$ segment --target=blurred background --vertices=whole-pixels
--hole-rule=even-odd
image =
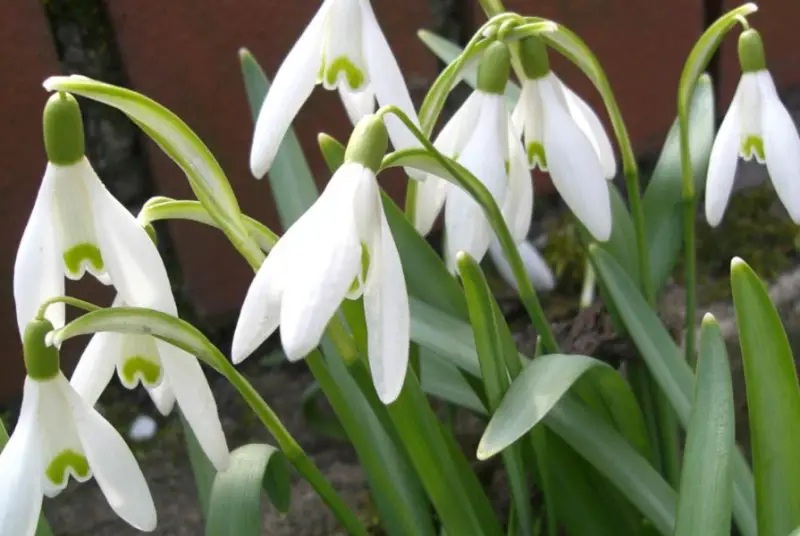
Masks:
[[[165,2],[138,0],[11,0],[0,3],[0,68],[5,75],[0,90],[3,111],[2,154],[5,172],[0,177],[0,279],[7,283],[0,288],[0,402],[19,395],[22,366],[10,283],[15,252],[45,165],[41,134],[41,110],[47,96],[40,83],[49,75],[77,73],[135,89],[164,104],[184,119],[214,152],[228,176],[245,212],[278,229],[275,208],[266,183],[254,180],[247,169],[252,124],[243,89],[236,52],[241,47],[249,47],[270,77],[318,6],[317,0],[172,0]],[[547,17],[573,28],[593,49],[607,72],[638,154],[645,160],[657,153],[675,114],[676,86],[684,58],[706,24],[739,3],[729,0],[536,0],[506,0],[507,9]],[[160,241],[184,315],[211,331],[231,324],[252,275],[219,233],[195,224],[176,222],[160,229]],[[180,170],[118,111],[83,100],[89,158],[110,190],[134,212],[153,194],[187,199],[192,194]],[[417,29],[427,28],[462,44],[485,19],[476,0],[373,0],[377,15],[394,50],[417,104],[441,67],[416,36]],[[790,21],[800,20],[800,3],[793,0],[768,0],[751,20],[764,36],[769,67],[785,96],[800,80],[796,31]],[[316,134],[322,130],[344,141],[351,129],[336,94],[317,90],[294,124],[319,182],[328,176],[316,146]],[[716,84],[718,113],[726,109],[740,73],[735,52],[735,39],[729,39],[709,69]],[[559,58],[553,61],[556,72],[597,109],[601,109],[601,99],[586,78]],[[100,303],[108,303],[111,295],[89,282],[72,289]],[[384,180],[384,187],[398,199],[403,193],[404,180]]]

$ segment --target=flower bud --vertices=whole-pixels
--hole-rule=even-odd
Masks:
[[[477,89],[485,93],[496,94],[504,94],[510,73],[510,54],[507,46],[502,41],[495,41],[488,46],[481,58],[478,71]]]
[[[46,337],[54,328],[50,321],[43,319],[33,319],[26,327],[23,337],[23,354],[28,376],[36,380],[46,380],[54,377],[59,373],[60,367],[58,350],[53,346],[47,346]]]
[[[67,166],[75,163],[81,159],[85,153],[83,124],[80,109],[76,100],[72,95],[61,92],[56,92],[48,100],[43,111],[43,132],[45,149],[49,162],[61,166]]]
[[[520,41],[520,59],[525,76],[529,79],[533,80],[544,77],[550,72],[549,60],[546,46],[541,40],[536,37],[529,37]]]
[[[381,117],[373,114],[366,116],[356,125],[347,145],[344,157],[345,162],[356,162],[377,173],[381,166],[383,158],[388,148],[388,131]]]
[[[740,34],[738,42],[738,52],[741,68],[744,73],[761,71],[766,69],[766,65],[763,42],[760,33],[754,29],[747,29]]]

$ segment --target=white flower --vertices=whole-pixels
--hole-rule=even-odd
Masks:
[[[533,244],[530,241],[526,240],[517,245],[519,253],[525,268],[528,277],[534,287],[540,290],[552,290],[555,286],[555,279],[551,270],[544,259]],[[502,278],[514,289],[518,288],[517,283],[510,265],[506,259],[505,255],[496,239],[490,247],[489,251],[490,257]]]
[[[94,477],[112,509],[124,520],[139,530],[152,531],[156,525],[156,512],[148,486],[135,458],[122,437],[101,415],[75,392],[59,369],[57,350],[44,344],[45,333],[53,328],[47,321],[32,323],[25,333],[25,360],[28,371],[24,386],[23,399],[19,420],[9,441],[0,455],[0,535],[31,536],[35,533],[43,496],[54,497],[66,487],[70,476],[81,483]]]
[[[760,163],[765,164],[776,193],[795,223],[800,223],[800,137],[792,117],[780,100],[772,78],[767,69],[743,73],[731,104],[723,120],[711,151],[708,169],[705,199],[705,210],[708,223],[715,227],[721,222],[733,188],[738,156],[748,161],[754,157]]]
[[[160,413],[167,416],[172,410],[176,401],[206,455],[218,471],[226,470],[229,462],[229,451],[218,413],[218,408],[207,380],[197,359],[183,350],[149,335],[102,332],[94,335],[84,351],[70,380],[74,388],[90,405],[94,405],[113,376],[115,368],[120,381],[127,389],[133,389],[140,383],[144,385]],[[118,297],[113,306],[126,306]]]
[[[368,0],[325,0],[279,68],[262,106],[256,124],[250,159],[250,167],[254,176],[261,178],[270,168],[280,143],[297,113],[318,83],[329,89],[339,88],[349,115],[354,122],[366,113],[372,113],[373,95],[381,106],[396,105],[412,118],[416,119],[414,108],[400,70]],[[396,149],[419,145],[396,117],[387,117],[387,126]]]
[[[549,172],[554,185],[568,206],[576,216],[599,241],[609,240],[611,230],[611,208],[608,187],[604,179],[612,179],[616,173],[616,165],[612,146],[598,117],[588,105],[560,81],[551,70],[546,75],[533,79],[523,79],[520,98],[514,112],[514,122],[523,132],[530,168],[538,167],[543,171]]]
[[[400,258],[383,211],[374,167],[347,158],[333,176],[320,197],[286,232],[270,253],[258,271],[247,293],[233,337],[232,350],[233,362],[239,363],[252,353],[279,326],[283,348],[289,360],[295,361],[304,357],[317,346],[329,321],[345,298],[355,299],[363,294],[368,337],[368,354],[374,385],[381,400],[388,404],[395,400],[402,388],[408,359],[409,335],[409,306]],[[357,127],[350,144],[358,136],[360,127],[365,120]]]
[[[501,209],[515,242],[519,243],[524,240],[530,227],[533,207],[533,188],[519,135],[513,125],[503,92],[508,76],[508,52],[504,44],[497,43],[484,53],[481,62],[478,87],[462,105],[441,131],[434,144],[439,151],[454,159],[472,173],[490,192]],[[449,269],[454,273],[457,252],[464,251],[480,262],[494,239],[494,233],[480,206],[461,188],[430,174],[418,187],[415,210],[415,227],[423,236],[429,233],[443,204],[445,208],[445,257]]]

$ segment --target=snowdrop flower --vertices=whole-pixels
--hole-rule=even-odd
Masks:
[[[603,179],[612,179],[616,173],[616,164],[612,146],[598,117],[586,103],[559,80],[550,68],[545,45],[535,37],[521,40],[520,50],[524,76],[520,98],[514,112],[514,121],[523,131],[529,165],[549,173],[558,192],[575,215],[597,240],[606,241],[610,238],[612,219],[608,186]]]
[[[522,146],[511,121],[504,94],[510,70],[510,58],[507,46],[501,42],[495,42],[487,48],[480,62],[477,88],[445,126],[435,141],[435,145],[440,152],[455,159],[485,185],[501,208],[514,238],[519,243],[525,239],[531,223],[533,203],[533,189]],[[494,237],[493,230],[479,205],[462,189],[442,179],[430,175],[418,185],[414,226],[423,236],[429,233],[443,204],[445,208],[445,256],[449,269],[454,273],[456,254],[464,250],[479,261],[484,257]]]
[[[55,497],[66,487],[70,476],[81,483],[94,477],[113,510],[124,520],[139,530],[151,532],[156,526],[156,512],[148,486],[135,458],[122,437],[97,411],[77,394],[60,371],[57,349],[45,345],[45,335],[54,328],[48,320],[33,320],[24,331],[24,356],[28,373],[25,380],[23,399],[19,420],[8,443],[0,455],[0,535],[31,536],[35,534],[44,495]]]
[[[239,363],[252,353],[279,325],[283,348],[289,360],[296,361],[310,353],[318,344],[329,321],[345,298],[354,299],[363,296],[368,336],[369,361],[374,385],[381,400],[386,404],[393,402],[401,391],[407,366],[409,342],[409,305],[400,258],[382,208],[376,176],[388,143],[387,129],[380,117],[368,116],[357,125],[349,141],[343,165],[336,171],[320,197],[308,211],[289,228],[270,253],[258,271],[247,293],[233,337],[232,350],[233,362]]]
[[[555,286],[555,276],[545,260],[531,241],[525,240],[517,245],[519,253],[524,265],[528,278],[536,289],[543,290],[552,290]],[[489,255],[500,275],[512,288],[518,290],[518,286],[512,270],[498,241],[496,239],[489,248]]]
[[[382,106],[396,105],[412,118],[417,117],[401,72],[384,35],[379,26],[369,0],[325,0],[281,65],[262,105],[256,124],[250,159],[251,172],[259,179],[269,170],[280,144],[292,121],[317,84],[322,84],[325,89],[339,89],[349,115],[354,122],[374,110],[374,99]],[[419,145],[416,140],[396,117],[386,117],[386,125],[395,148],[402,148]]]
[[[715,227],[721,222],[733,188],[738,158],[750,161],[753,157],[760,163],[765,164],[776,193],[796,224],[800,222],[800,137],[792,117],[780,100],[774,82],[766,67],[763,44],[760,34],[755,29],[748,29],[741,34],[739,41],[739,57],[743,73],[730,106],[723,120],[711,150],[706,187],[705,210],[708,223]]]
[[[56,93],[49,99],[44,111],[44,138],[49,162],[34,206],[18,250],[14,271],[14,292],[20,333],[34,316],[39,306],[47,299],[64,294],[64,276],[79,280],[87,270],[104,283],[112,283],[118,292],[117,303],[149,308],[177,316],[177,309],[166,270],[155,244],[133,215],[106,190],[84,155],[83,131],[80,110],[74,98],[66,93]],[[160,411],[169,412],[176,398],[208,456],[221,471],[228,465],[228,450],[212,394],[197,359],[181,350],[148,336],[101,333],[92,338],[76,370],[75,385],[92,406],[111,378],[116,366],[123,384],[132,389],[139,382],[147,386]],[[64,304],[56,303],[47,308],[46,316],[57,328],[64,325]]]

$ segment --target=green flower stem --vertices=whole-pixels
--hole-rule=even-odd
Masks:
[[[503,5],[501,0],[480,0],[480,4],[487,16],[487,17],[491,18],[495,16],[505,12],[506,10]]]
[[[83,310],[89,312],[95,311],[101,309],[101,307],[86,301],[68,296],[57,296],[49,299],[42,303],[37,311],[36,318],[39,319],[44,319],[47,310],[50,305],[57,303],[64,303]]]
[[[216,348],[217,358],[220,372],[237,390],[272,435],[283,453],[303,477],[314,489],[333,512],[336,517],[349,534],[368,536],[364,525],[347,506],[338,495],[333,487],[284,426],[278,417],[250,383]]]
[[[555,353],[559,351],[558,344],[537,295],[528,278],[518,250],[500,209],[491,194],[481,182],[468,171],[440,153],[436,149],[423,133],[404,112],[395,106],[387,106],[377,112],[381,115],[392,113],[399,118],[420,142],[430,155],[459,181],[458,185],[462,188],[481,206],[497,237],[509,263],[518,286],[520,297],[526,310],[541,338],[543,347],[547,353]]]
[[[689,109],[698,80],[727,33],[737,24],[742,25],[746,31],[750,27],[744,17],[758,10],[754,3],[747,3],[726,13],[706,29],[690,51],[680,77],[677,102],[684,214],[685,289],[686,293],[684,349],[687,362],[694,366],[696,359],[695,345],[696,307],[696,197],[689,142]]]

